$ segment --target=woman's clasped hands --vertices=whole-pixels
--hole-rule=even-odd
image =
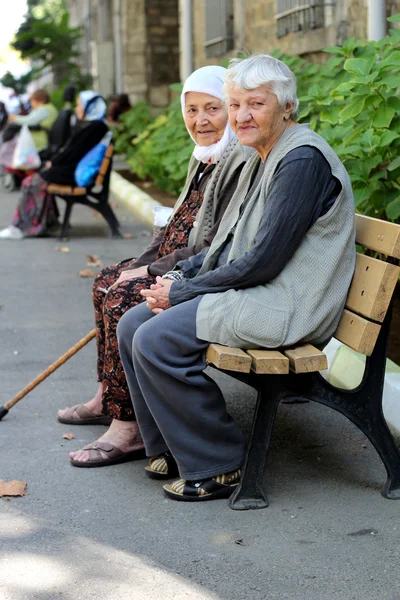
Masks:
[[[146,301],[146,305],[153,313],[158,314],[171,307],[169,300],[169,295],[171,287],[174,282],[173,280],[165,279],[158,277],[156,279],[156,283],[151,285],[149,289],[144,289],[140,292]]]

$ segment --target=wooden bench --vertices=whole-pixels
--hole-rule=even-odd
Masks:
[[[327,358],[323,352],[309,344],[278,350],[244,350],[213,344],[207,350],[207,362],[212,366],[223,371],[257,390],[258,395],[249,444],[240,485],[230,499],[229,504],[232,509],[241,510],[268,507],[268,500],[262,486],[264,469],[277,408],[282,399],[304,399],[318,402],[339,411],[357,426],[370,440],[379,454],[387,471],[387,479],[382,489],[382,494],[385,498],[400,499],[400,452],[386,424],[382,410],[382,399],[388,338],[391,319],[392,297],[400,274],[400,225],[356,214],[356,243],[377,253],[377,258],[357,253],[356,266],[345,309],[334,337],[351,348],[367,357],[363,379],[359,386],[352,390],[345,390],[334,387],[318,372],[327,368]]]
[[[113,145],[109,144],[107,150],[93,185],[86,187],[63,185],[53,183],[49,183],[47,187],[47,191],[62,199],[66,202],[66,209],[64,215],[62,229],[60,239],[68,238],[70,217],[74,203],[82,204],[98,211],[108,223],[113,237],[122,237],[119,227],[119,223],[108,201],[113,152]]]

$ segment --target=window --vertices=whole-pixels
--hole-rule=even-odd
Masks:
[[[232,0],[206,0],[205,5],[205,52],[207,57],[214,57],[222,55],[232,49],[234,45],[233,28],[233,11]]]
[[[276,0],[277,38],[281,37],[289,33],[303,31],[305,32],[319,28],[325,27],[331,22],[332,10],[336,2],[324,0]]]

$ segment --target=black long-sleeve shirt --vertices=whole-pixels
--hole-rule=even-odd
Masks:
[[[60,152],[56,154],[52,160],[52,167],[43,170],[39,173],[46,181],[57,183],[63,185],[75,185],[74,175],[76,167],[79,162],[95,145],[99,143],[108,130],[107,125],[101,121],[92,121],[79,130],[70,139],[67,145]]]
[[[170,303],[174,305],[191,299],[199,295],[222,292],[232,289],[243,289],[267,283],[276,277],[286,265],[300,244],[308,230],[318,218],[327,213],[334,203],[341,190],[341,184],[332,174],[329,164],[324,157],[315,147],[302,146],[289,152],[279,163],[269,187],[267,204],[252,248],[242,256],[223,264],[219,260],[217,268],[196,277],[206,252],[178,264],[189,279],[173,283],[170,293]],[[260,176],[264,166],[261,162],[256,178]],[[227,260],[228,248],[222,250],[222,256]],[[251,195],[251,190],[245,200]]]

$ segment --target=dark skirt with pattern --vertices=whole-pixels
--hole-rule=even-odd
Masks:
[[[103,290],[107,290],[119,277],[123,271],[135,268],[134,259],[129,259],[120,263],[106,267],[96,276],[93,287],[93,300],[95,315],[97,343],[97,369],[98,381],[102,384],[103,402],[103,413],[117,419],[126,421],[135,420],[133,409],[125,376],[119,355],[116,331],[119,320],[125,312],[143,301],[140,291],[148,288],[157,280],[152,275],[124,281],[110,290],[105,294]],[[158,252],[157,259],[164,257],[176,250],[187,246],[190,231],[203,200],[203,194],[197,190],[193,190],[190,195],[182,204],[166,228],[163,240]]]

